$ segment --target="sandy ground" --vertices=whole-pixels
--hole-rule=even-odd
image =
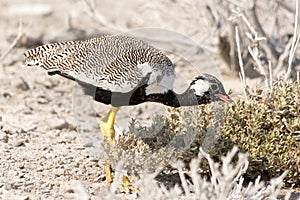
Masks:
[[[26,48],[13,48],[0,65],[0,194],[0,198],[5,199],[74,199],[79,195],[87,192],[92,199],[101,199],[101,192],[107,188],[104,179],[100,147],[101,137],[98,127],[98,122],[100,118],[109,107],[93,102],[90,98],[81,95],[76,84],[60,77],[50,77],[41,69],[20,67]],[[73,26],[92,33],[99,31],[97,25],[84,11],[80,2],[75,0],[63,1],[56,0],[50,1],[39,1],[29,0],[25,1],[12,0],[0,2],[0,49],[3,56],[17,34],[20,20],[24,23],[22,30],[26,29],[26,35],[46,41],[52,40],[57,37],[69,39],[76,36],[66,33],[68,15],[72,20]],[[141,5],[134,1],[130,4],[122,3],[115,5],[104,0],[102,5],[98,5],[104,15],[113,22],[132,28],[149,27],[151,23],[155,28],[160,25],[157,21],[158,13],[151,14],[147,8],[140,9]],[[150,118],[155,114],[164,114],[164,107],[151,104],[147,104],[131,108],[124,108],[117,117],[117,128],[119,132],[126,128],[131,117],[136,118],[142,123],[150,123]],[[174,87],[179,90],[183,88],[187,82],[185,79],[191,79],[198,72],[193,68],[177,68],[178,79],[183,80]],[[222,76],[225,87],[233,90],[235,97],[242,93],[240,82],[236,77],[228,76]],[[212,63],[216,66],[217,62],[211,61],[203,64],[203,71],[212,71],[206,67]],[[135,14],[129,15],[135,9],[142,13],[140,18]],[[170,22],[165,24],[167,30],[176,22]],[[186,28],[180,26],[176,31],[183,32]],[[151,20],[147,21],[145,17],[151,16]],[[208,54],[213,61],[214,55]],[[199,62],[203,62],[203,58],[199,58]],[[128,7],[132,10],[123,9]]]

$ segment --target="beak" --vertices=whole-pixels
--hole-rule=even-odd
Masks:
[[[222,100],[227,103],[227,104],[231,106],[235,106],[237,104],[227,95],[219,94],[215,94],[215,96],[216,96],[221,100]]]

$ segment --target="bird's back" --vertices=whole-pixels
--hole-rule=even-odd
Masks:
[[[142,41],[131,37],[119,35],[105,36],[82,41],[74,41],[57,43],[44,45],[28,51],[25,54],[25,66],[37,66],[42,67],[52,74],[57,73],[72,77],[77,80],[91,84],[111,91],[120,92],[127,92],[137,87],[146,75],[151,74],[148,84],[159,84],[158,81],[163,80],[163,77],[168,77],[167,81],[162,81],[161,85],[167,88],[171,88],[174,80],[175,74],[172,63],[160,50],[156,49]]]

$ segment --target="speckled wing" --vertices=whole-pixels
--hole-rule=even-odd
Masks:
[[[72,77],[77,80],[94,85],[101,88],[116,92],[128,92],[141,85],[144,77],[149,76],[147,84],[162,87],[168,89],[172,89],[173,82],[175,78],[175,72],[171,61],[163,53],[144,42],[131,37],[119,35],[105,36],[82,41],[74,41],[50,44],[44,45],[28,51],[25,54],[25,66],[37,66],[42,67],[52,74],[57,73]]]

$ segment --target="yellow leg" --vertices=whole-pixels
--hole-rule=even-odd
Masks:
[[[105,167],[106,179],[107,182],[110,186],[112,184],[113,180],[111,169],[111,166],[110,165],[106,165]]]
[[[120,108],[118,107],[114,107],[110,109],[110,110],[100,122],[100,128],[102,133],[108,140],[110,145],[113,146],[115,143],[115,135],[114,124],[116,116],[116,114]],[[135,191],[136,191],[137,193],[138,189],[132,186],[130,181],[128,177],[127,176],[123,176],[123,183],[121,187],[120,185],[120,189],[126,192]],[[111,166],[109,164],[105,166],[106,179],[108,184],[110,185],[113,181],[113,178],[111,170]],[[118,159],[118,155],[117,152],[113,152],[115,159]],[[108,159],[108,157],[105,152],[105,159]],[[106,144],[104,147],[106,151]]]
[[[111,145],[112,147],[115,143],[115,135],[114,124],[116,116],[116,114],[119,109],[118,107],[114,107],[109,110],[109,111],[100,122],[100,128],[102,133],[106,139],[108,139],[110,147]],[[108,164],[105,167],[105,171],[107,183],[110,185],[113,181],[112,171],[111,170],[111,166]],[[108,148],[106,144],[104,144],[104,151],[105,149],[104,156],[106,162],[109,163],[109,157],[107,154],[107,150]],[[118,156],[116,152],[114,152],[113,155],[114,155],[116,159]]]
[[[120,108],[118,107],[114,107],[110,109],[110,110],[107,114],[100,122],[100,128],[103,135],[109,140],[111,146],[112,145],[115,143],[115,135],[114,124],[116,116],[116,114]]]

